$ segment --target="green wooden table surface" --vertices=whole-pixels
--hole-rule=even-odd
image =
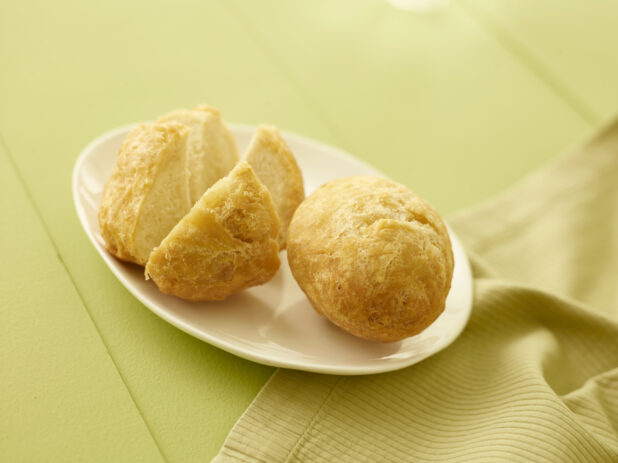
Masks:
[[[228,121],[254,124],[263,122],[335,145],[372,164],[429,199],[445,215],[492,196],[587,135],[618,111],[618,3],[605,1],[458,0],[426,14],[397,10],[386,1],[162,1],[110,0],[96,5],[90,1],[0,1],[0,251],[4,257],[0,272],[0,461],[210,461],[229,431],[274,369],[246,361],[199,341],[168,325],[135,300],[115,279],[90,244],[78,223],[71,196],[71,169],[81,149],[94,137],[116,126],[152,118],[171,109],[205,102],[219,107]]]

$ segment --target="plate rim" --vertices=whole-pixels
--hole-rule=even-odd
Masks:
[[[437,348],[416,356],[365,366],[354,365],[348,366],[329,366],[302,359],[297,362],[286,360],[273,360],[267,355],[258,353],[204,332],[189,323],[177,318],[168,311],[156,304],[151,304],[141,293],[120,271],[118,265],[133,265],[119,261],[109,254],[97,240],[88,226],[86,212],[79,199],[79,176],[84,164],[95,147],[113,137],[130,130],[141,123],[131,123],[114,128],[103,133],[92,140],[82,149],[74,164],[72,175],[72,189],[73,201],[81,227],[105,263],[126,290],[152,312],[171,325],[200,340],[242,358],[273,367],[279,367],[325,374],[346,375],[367,375],[395,371],[418,363],[448,347],[459,337],[467,325],[471,314],[474,290],[472,272],[469,258],[457,235],[445,221],[452,244],[460,248],[465,259],[457,261],[457,265],[463,265],[463,271],[469,278],[466,302],[466,311],[460,324],[449,339],[440,341]],[[306,144],[315,146],[347,162],[351,162],[366,168],[385,178],[390,179],[383,172],[366,162],[340,149],[305,136],[281,130],[282,135],[288,140],[296,140]],[[232,133],[240,131],[253,134],[257,126],[238,123],[225,123]]]

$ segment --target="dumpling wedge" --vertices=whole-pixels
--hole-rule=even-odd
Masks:
[[[98,215],[99,227],[108,251],[119,259],[145,265],[151,252],[189,210],[191,206],[189,193],[186,163],[186,146],[188,130],[180,124],[140,124],[130,132],[120,147],[115,168],[103,191],[102,200]]]
[[[265,185],[272,195],[275,206],[280,219],[280,228],[278,236],[278,241],[280,250],[284,249],[286,245],[287,230],[295,210],[305,197],[302,174],[296,160],[287,144],[275,126],[260,125],[249,146],[245,159],[251,165],[261,182]]]
[[[192,204],[196,202],[208,188],[230,171],[239,160],[238,152],[235,140],[232,134],[224,123],[219,111],[215,108],[207,105],[201,105],[193,110],[177,109],[156,119],[158,123],[175,122],[185,125],[189,130],[187,145],[187,155],[189,175],[189,185]]]
[[[277,236],[279,228],[279,220],[269,192],[256,176],[248,163],[240,161],[231,172],[208,189],[191,210],[171,231],[152,253],[146,266],[146,278],[150,277],[162,292],[192,301],[221,300],[236,292],[248,287],[262,284],[270,280],[279,268]]]

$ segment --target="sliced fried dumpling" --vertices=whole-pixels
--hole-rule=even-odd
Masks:
[[[175,123],[167,124],[140,124],[130,132],[120,147],[115,167],[111,176],[104,188],[98,218],[101,234],[110,253],[123,260],[145,265],[153,248],[159,245],[162,240],[191,207],[186,164],[186,144],[189,131],[182,125]]]
[[[248,287],[263,284],[273,277],[279,266],[277,238],[279,227],[279,220],[269,192],[256,176],[248,163],[240,162],[230,173],[208,189],[191,210],[171,231],[152,253],[146,267],[146,273],[157,285],[162,292],[192,301],[209,300],[222,300],[234,293]]]
[[[189,131],[187,143],[187,158],[189,174],[189,184],[192,204],[196,202],[208,188],[230,171],[239,159],[235,140],[232,134],[224,123],[219,111],[215,108],[207,105],[200,105],[195,110],[177,109],[158,118],[157,122],[161,123],[170,122],[178,122],[188,127]]]
[[[260,125],[247,150],[246,160],[252,167],[260,180],[271,193],[281,223],[278,238],[280,250],[285,249],[287,230],[295,210],[305,197],[302,174],[298,165],[289,147],[275,126]]]

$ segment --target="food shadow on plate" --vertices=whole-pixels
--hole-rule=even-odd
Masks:
[[[360,339],[345,332],[315,312],[305,295],[299,290],[291,292],[282,290],[286,279],[285,272],[278,272],[274,279],[266,285],[234,294],[224,301],[212,302],[189,303],[170,296],[166,305],[170,309],[180,318],[191,325],[207,327],[212,330],[215,325],[220,336],[232,338],[237,342],[248,346],[256,344],[271,351],[287,352],[307,358],[331,358],[333,362],[346,361],[360,361],[367,358],[378,359],[391,356],[399,351],[401,343],[397,342],[384,344]]]
[[[304,296],[293,304],[278,312],[272,320],[263,326],[259,330],[263,337],[287,349],[302,353],[303,357],[330,358],[334,361],[348,361],[372,359],[378,359],[390,356],[400,350],[400,342],[388,343],[379,343],[358,338],[344,331],[316,312]]]

